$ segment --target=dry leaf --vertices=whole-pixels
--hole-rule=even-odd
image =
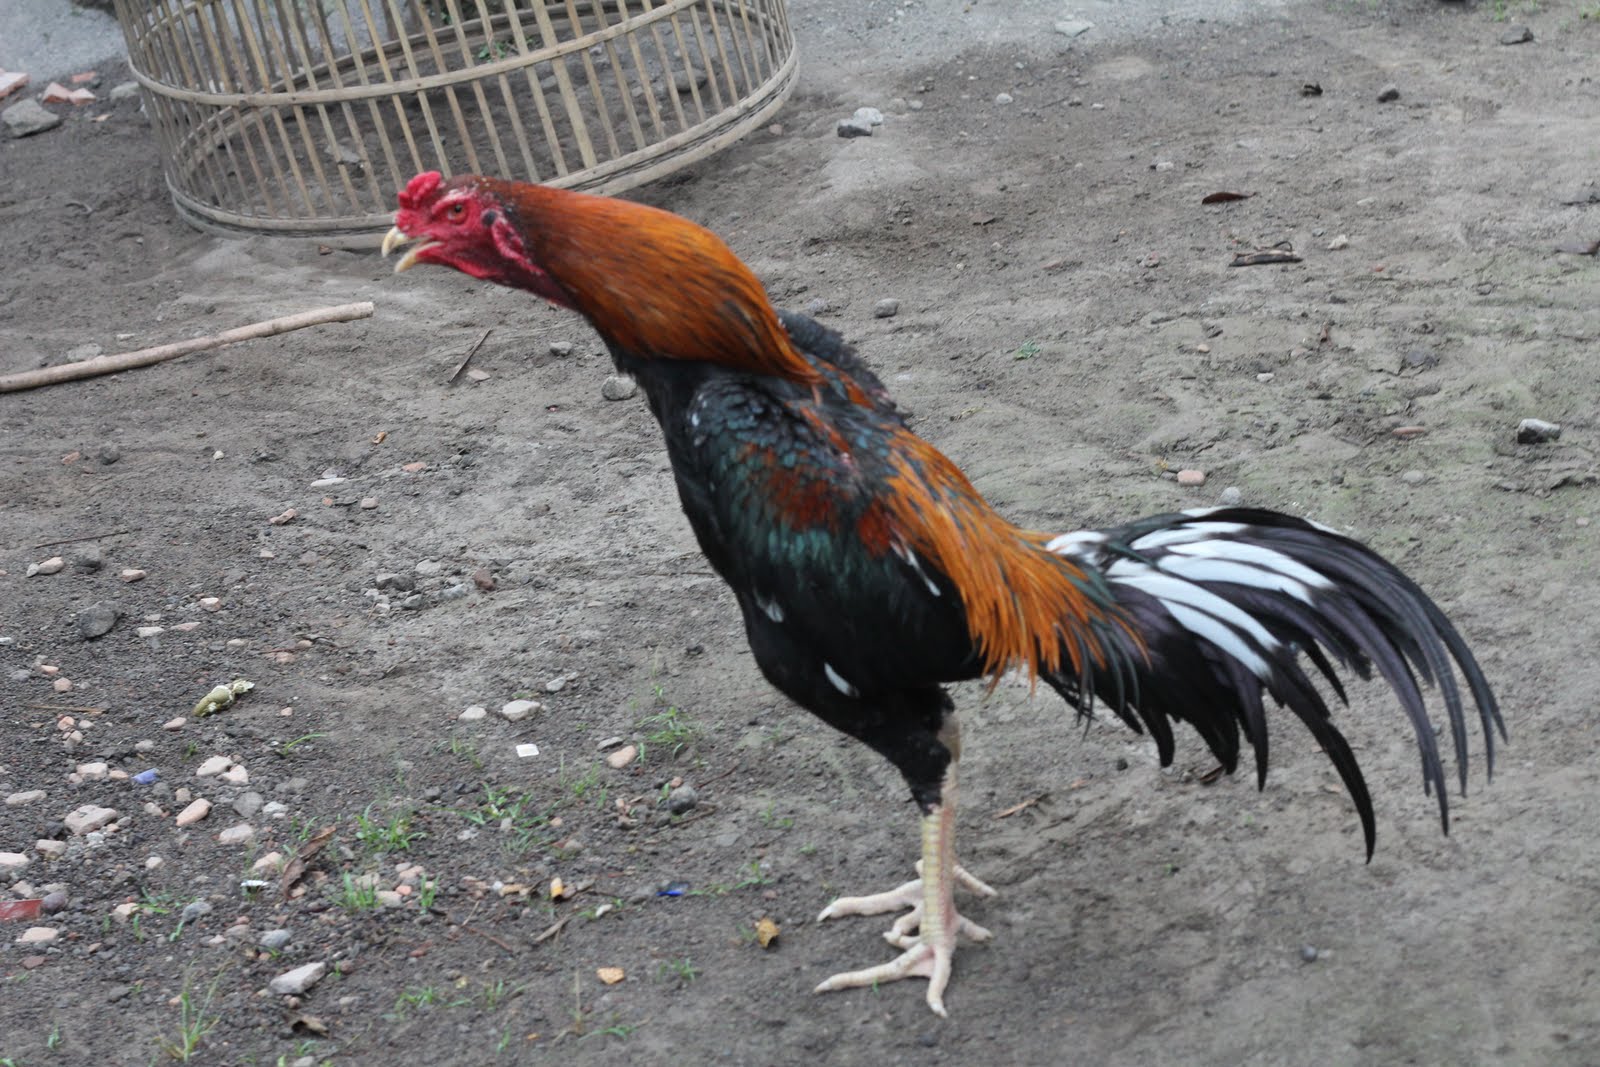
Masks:
[[[769,917],[764,917],[758,921],[755,929],[757,941],[761,948],[766,949],[779,937],[780,927]]]
[[[623,969],[618,967],[600,967],[596,972],[598,978],[606,985],[613,985],[623,981],[625,974]]]
[[[304,876],[307,861],[331,840],[336,830],[336,826],[330,825],[308,840],[298,851],[285,867],[281,879],[281,892],[284,899],[288,899],[297,882]]]

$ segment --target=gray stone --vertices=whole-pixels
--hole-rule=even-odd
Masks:
[[[13,137],[25,137],[52,129],[62,122],[61,116],[50,111],[29,97],[0,112],[0,119]]]
[[[286,929],[274,929],[263,932],[259,940],[260,947],[271,952],[281,952],[289,943],[292,936],[290,931]]]
[[[1560,438],[1562,431],[1561,425],[1534,418],[1526,418],[1519,422],[1516,433],[1516,439],[1519,444],[1546,443]]]
[[[269,992],[278,995],[299,995],[304,993],[324,976],[327,968],[325,963],[319,961],[304,965],[273,978],[268,985]]]
[[[1396,85],[1392,84],[1388,84],[1381,89],[1377,97],[1378,103],[1387,103],[1395,101],[1400,98],[1400,91]]]
[[[698,793],[692,786],[682,785],[670,792],[667,799],[667,809],[673,814],[683,814],[693,809],[698,803]]]
[[[552,356],[557,357],[569,357],[574,346],[569,342],[561,341],[559,342],[552,342],[549,346],[549,351]]]
[[[97,452],[97,457],[100,463],[104,465],[110,465],[116,463],[122,458],[122,454],[119,448],[115,445],[107,444],[100,447]]]
[[[1054,27],[1055,32],[1071,38],[1079,36],[1093,28],[1093,24],[1087,21],[1075,20],[1062,20],[1055,22]]]
[[[836,129],[837,135],[842,138],[871,137],[873,129],[872,123],[856,118],[839,120]]]
[[[887,318],[894,317],[899,311],[899,299],[891,298],[885,298],[876,303],[873,313],[875,318]]]
[[[86,640],[92,640],[103,636],[112,630],[120,615],[120,611],[115,605],[105,602],[98,602],[78,613],[76,622],[79,633]]]
[[[637,383],[631,375],[621,374],[612,374],[607,377],[602,384],[601,392],[605,399],[611,401],[621,401],[633,397],[637,392]]]
[[[185,906],[180,915],[180,921],[185,924],[191,923],[210,913],[213,909],[211,904],[203,900],[195,900]]]
[[[264,803],[264,798],[259,792],[249,791],[244,793],[234,800],[232,806],[238,815],[248,820],[259,813]]]
[[[674,87],[677,92],[685,94],[690,92],[692,88],[700,88],[706,84],[707,77],[704,72],[691,66],[686,70],[681,70],[674,73],[673,77]]]
[[[1534,35],[1528,26],[1509,26],[1499,39],[1501,45],[1515,45],[1534,41]]]
[[[129,80],[114,86],[109,93],[109,99],[119,102],[123,100],[131,99],[138,100],[140,87],[138,82]]]
[[[98,571],[102,568],[104,561],[103,553],[97,545],[82,545],[72,554],[72,563],[75,569],[82,573],[93,573]]]
[[[1242,492],[1238,487],[1230,486],[1223,489],[1218,500],[1219,505],[1225,507],[1233,507],[1239,505],[1242,500]]]

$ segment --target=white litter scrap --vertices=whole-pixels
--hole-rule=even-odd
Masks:
[[[205,695],[195,706],[192,713],[196,717],[204,717],[232,704],[238,696],[254,688],[254,683],[244,679],[236,679],[229,683],[217,686]]]

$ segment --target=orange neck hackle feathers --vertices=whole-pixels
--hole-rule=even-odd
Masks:
[[[639,358],[703,362],[815,385],[821,380],[816,368],[793,346],[758,280],[720,238],[705,228],[668,212],[628,201],[519,182],[479,178],[478,185],[503,204],[524,241],[530,260],[559,285],[576,309],[616,348]]]

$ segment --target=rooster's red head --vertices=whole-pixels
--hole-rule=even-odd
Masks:
[[[412,245],[396,266],[397,273],[421,262],[448,266],[479,279],[530,291],[553,303],[582,313],[615,350],[642,358],[706,362],[813,384],[821,380],[816,368],[793,347],[757,278],[715,234],[687,219],[640,203],[543,186],[468,174],[446,181],[435,171],[416,175],[399,195],[393,227],[383,242],[384,254]]]
[[[508,207],[489,181],[474,175],[461,176],[446,183],[438,172],[425,172],[414,177],[398,195],[399,206],[393,227],[385,237],[382,248],[384,256],[404,246],[413,245],[395,265],[396,274],[422,262],[449,266],[478,279],[529,290],[561,306],[573,307],[571,297],[532,261],[516,222],[508,216]]]

